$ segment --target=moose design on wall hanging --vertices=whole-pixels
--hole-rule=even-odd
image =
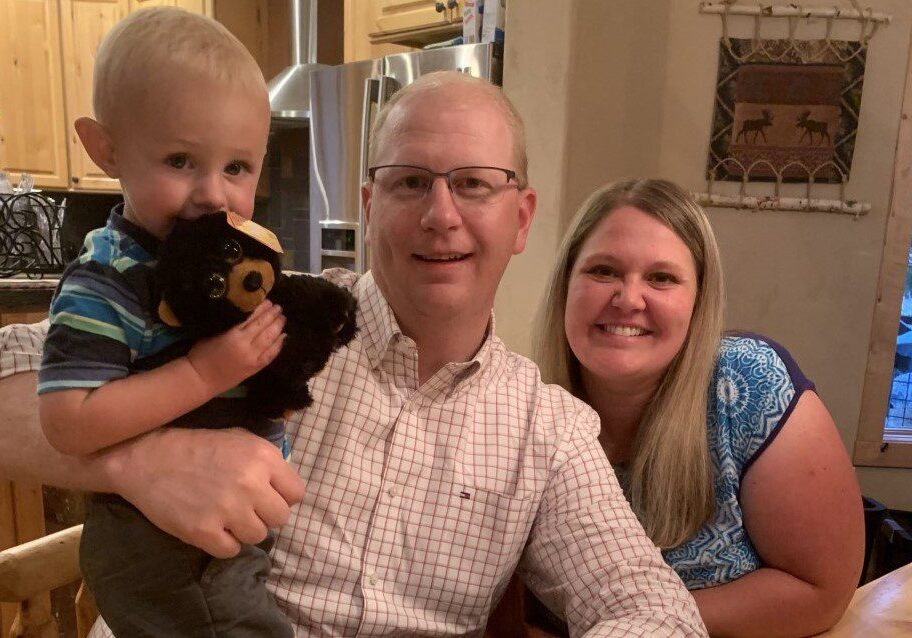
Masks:
[[[766,40],[763,49],[755,52],[757,42],[747,39],[731,39],[721,43],[716,103],[708,165],[715,179],[742,181],[746,170],[750,181],[777,180],[777,172],[785,182],[843,182],[850,173],[862,93],[865,53],[858,42],[830,42],[838,53],[826,52],[811,64],[803,60],[802,51],[818,52],[820,46],[814,41],[797,42]]]

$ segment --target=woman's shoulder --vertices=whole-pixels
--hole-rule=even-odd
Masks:
[[[805,375],[789,351],[781,344],[766,336],[749,332],[729,332],[724,335],[720,343],[718,363],[716,372],[717,376],[736,373],[758,381],[781,377],[788,380],[797,389],[813,389],[813,384]]]
[[[752,333],[729,333],[722,339],[718,361],[711,390],[707,423],[713,444],[723,457],[730,455],[735,462],[737,474],[742,474],[743,470],[774,438],[786,421],[802,393],[814,389],[813,383],[805,376],[786,349],[772,339]]]

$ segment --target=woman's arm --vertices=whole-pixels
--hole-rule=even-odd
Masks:
[[[832,419],[816,393],[806,390],[776,438],[751,466],[742,482],[740,498],[746,530],[765,567],[727,584],[692,592],[709,631],[712,636],[803,636],[815,634],[832,626],[840,618],[853,594],[860,574],[864,550],[864,527],[860,493],[853,469]]]

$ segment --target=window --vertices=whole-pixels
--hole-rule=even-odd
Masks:
[[[884,426],[883,441],[912,442],[912,246],[911,244],[907,256],[905,280],[902,296],[895,342],[895,354],[889,400]]]
[[[891,202],[871,331],[869,351],[860,416],[853,456],[855,465],[912,468],[912,246],[912,172],[907,170],[912,163],[912,118],[903,117],[900,122],[895,158]],[[912,74],[907,79],[903,101],[903,114],[912,108]]]

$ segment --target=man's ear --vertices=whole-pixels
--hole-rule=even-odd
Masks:
[[[110,177],[118,179],[119,175],[115,159],[113,141],[107,129],[97,121],[87,117],[81,117],[76,120],[74,126],[83,146],[94,163]]]
[[[519,222],[517,234],[513,249],[513,254],[519,254],[524,251],[526,242],[535,213],[537,201],[537,193],[534,188],[528,187],[519,191],[518,220]]]
[[[361,186],[360,192],[362,204],[364,210],[365,222],[369,222],[372,196],[372,183],[369,181],[365,181]]]

